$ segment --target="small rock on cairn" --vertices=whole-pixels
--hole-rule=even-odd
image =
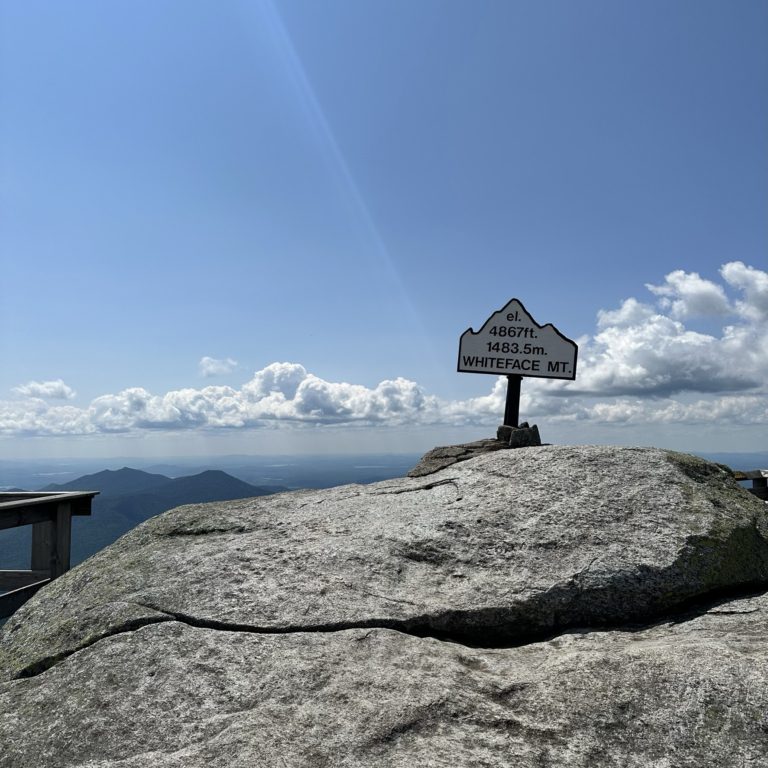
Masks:
[[[517,427],[506,425],[499,426],[497,430],[497,440],[504,442],[508,448],[515,448],[533,446],[541,446],[541,441],[537,425],[529,426],[528,422],[524,422]]]

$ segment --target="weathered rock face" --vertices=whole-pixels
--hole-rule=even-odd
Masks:
[[[408,766],[522,768],[567,766],[571,768],[677,766],[723,768],[766,765],[768,718],[768,601],[763,597],[728,605],[682,623],[666,623],[644,629],[566,634],[548,641],[507,649],[477,649],[382,629],[272,635],[197,628],[172,620],[107,637],[34,678],[7,684],[0,690],[2,766],[110,768],[242,768]]]
[[[518,427],[502,425],[498,427],[496,439],[485,439],[456,445],[435,447],[423,455],[415,466],[407,473],[409,477],[422,477],[466,460],[488,453],[504,449],[512,449],[526,447],[541,446],[541,442],[538,427],[525,422]]]
[[[460,462],[488,453],[509,448],[508,440],[498,439],[488,439],[456,445],[437,447],[427,452],[408,473],[408,477],[422,477],[446,468]]]
[[[690,457],[658,450],[547,446],[489,453],[419,478],[182,508],[152,519],[40,592],[8,622],[0,639],[0,765],[5,766],[410,766],[417,762],[437,766],[727,766],[768,764],[768,598],[755,592],[768,583],[768,523],[765,504],[739,488],[725,469]],[[749,599],[722,601],[747,589],[756,593]]]

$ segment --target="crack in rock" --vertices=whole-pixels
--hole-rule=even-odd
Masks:
[[[199,536],[203,536],[221,534],[240,534],[252,532],[246,525],[234,525],[230,526],[218,525],[209,525],[195,528],[191,527],[185,528],[181,527],[164,531],[162,535],[168,537]]]
[[[410,493],[425,490],[431,490],[436,487],[444,485],[451,484],[455,487],[458,493],[457,478],[446,478],[414,487],[400,488],[393,490],[388,490],[373,492],[367,495],[376,496],[397,495],[405,493]]]
[[[267,635],[276,635],[333,633],[361,629],[394,631],[420,638],[428,638],[473,648],[498,649],[519,647],[552,640],[570,632],[586,633],[608,631],[639,632],[661,623],[681,624],[705,615],[724,616],[741,613],[752,613],[758,610],[730,610],[718,608],[731,601],[758,597],[768,592],[768,582],[738,584],[728,588],[719,588],[683,601],[672,610],[662,611],[633,620],[609,621],[588,625],[577,622],[561,625],[555,629],[531,628],[527,634],[511,636],[505,630],[507,624],[495,625],[490,622],[511,613],[508,609],[487,608],[474,611],[448,611],[432,615],[427,614],[405,620],[379,619],[274,627],[253,625],[202,618],[136,601],[130,603],[155,612],[156,616],[139,618],[116,625],[77,647],[37,661],[18,671],[11,679],[16,680],[32,678],[46,671],[72,655],[108,638],[135,631],[152,624],[174,621],[199,629]],[[462,631],[460,623],[465,623],[470,627]],[[368,634],[355,641],[364,640]]]
[[[138,618],[108,628],[104,631],[76,648],[67,650],[51,656],[40,659],[22,669],[10,679],[18,680],[34,677],[46,671],[72,655],[93,645],[106,638],[135,631],[145,626],[174,620],[169,614],[163,616],[157,616]],[[161,611],[157,613],[166,613]]]
[[[330,500],[324,497],[323,498],[315,499],[302,503],[297,506],[298,509],[302,509],[308,506],[312,505],[314,506],[326,503]],[[343,501],[359,497],[362,495],[360,491],[347,495],[335,497],[332,501],[336,502]]]
[[[414,606],[418,604],[409,600],[395,598],[354,585],[344,581],[339,580],[337,583],[350,590],[371,596],[376,597],[387,601]]]

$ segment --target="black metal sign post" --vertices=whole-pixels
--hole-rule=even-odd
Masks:
[[[515,427],[519,426],[519,414],[520,398],[522,375],[507,375],[507,388],[504,419],[503,424]]]

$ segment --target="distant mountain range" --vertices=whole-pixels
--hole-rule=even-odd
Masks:
[[[247,483],[220,470],[207,470],[194,475],[174,478],[126,467],[118,470],[107,470],[84,476],[63,484],[50,484],[38,490],[53,491],[97,490],[100,494],[99,501],[120,499],[125,502],[150,496],[154,503],[171,504],[175,506],[182,504],[243,498],[265,495],[287,489],[281,486],[257,486]]]
[[[175,478],[197,474],[210,469],[217,469],[255,486],[278,486],[290,489],[331,487],[349,483],[367,483],[402,476],[417,463],[422,453],[355,453],[357,454],[243,455],[188,457],[166,457],[161,461],[139,457],[78,459],[74,458],[12,460],[0,458],[0,490],[7,491],[13,488],[38,489],[50,483],[63,484],[106,469],[116,470],[120,467],[132,467],[143,471]]]
[[[93,499],[91,517],[74,517],[72,523],[71,562],[73,566],[110,544],[129,530],[149,518],[180,505],[254,497],[287,490],[280,486],[254,486],[219,470],[208,470],[194,475],[174,478],[125,467],[118,470],[107,470],[84,476],[63,484],[50,484],[37,490],[52,491],[98,491],[99,495]],[[0,531],[0,569],[29,569],[31,526]]]

